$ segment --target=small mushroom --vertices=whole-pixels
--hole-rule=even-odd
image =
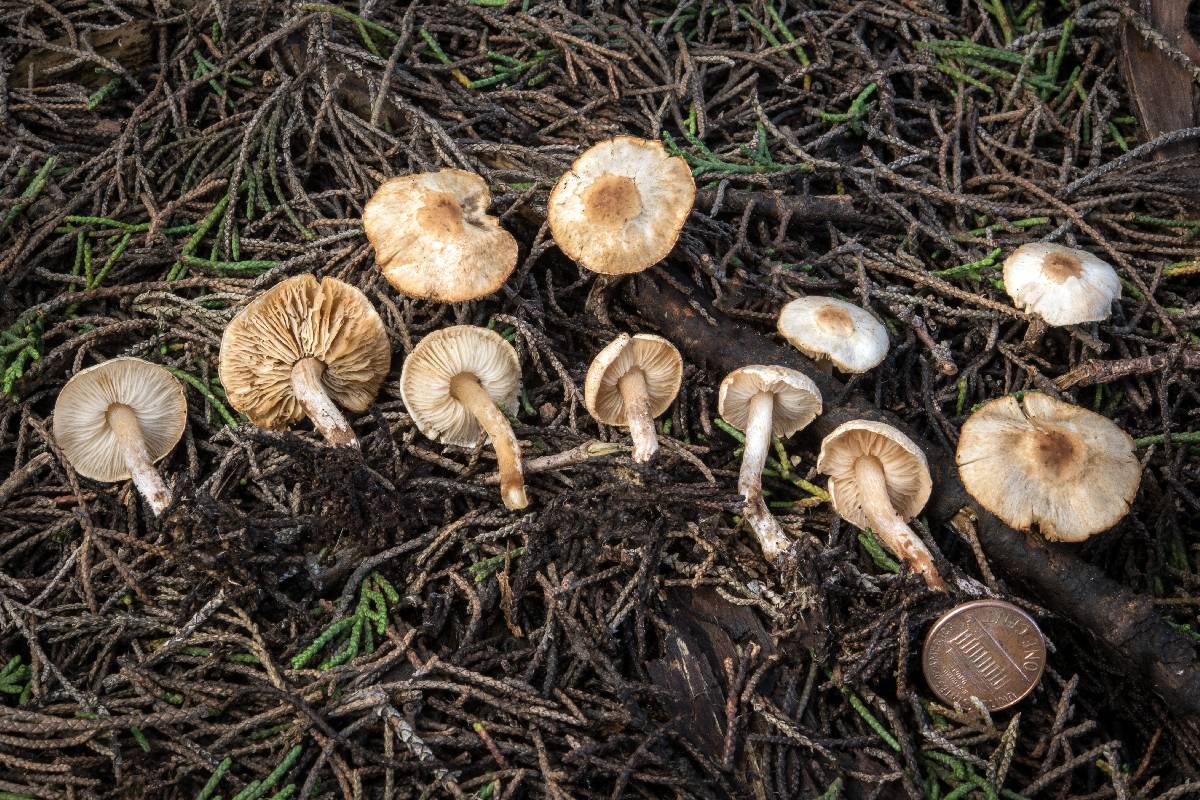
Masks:
[[[608,425],[629,427],[633,445],[632,460],[641,463],[648,462],[659,449],[653,420],[666,411],[678,393],[682,375],[682,359],[676,348],[664,338],[647,334],[621,334],[595,357],[586,375],[584,396],[587,409],[598,421]]]
[[[1120,298],[1122,289],[1117,273],[1108,263],[1087,252],[1053,243],[1042,242],[1021,245],[1004,261],[1003,272],[1005,288],[1016,304],[1025,311],[1039,316],[1050,326],[1064,326],[1108,319],[1113,301]]]
[[[792,300],[781,309],[777,325],[779,333],[804,354],[814,359],[827,370],[830,363],[845,373],[863,373],[880,364],[887,353],[889,341],[885,327],[867,311],[853,304],[831,297],[808,296]]]
[[[281,430],[307,416],[326,441],[335,446],[359,446],[356,436],[338,406],[357,414],[366,410],[377,394],[390,368],[391,352],[383,322],[364,294],[353,286],[328,276],[319,282],[313,275],[303,274],[282,281],[250,302],[225,328],[220,347],[219,374],[229,402],[259,427]]]
[[[669,156],[660,142],[621,136],[600,143],[585,151],[559,180],[547,200],[548,221],[553,237],[564,253],[591,271],[613,276],[641,272],[663,259],[672,249],[695,200],[695,184],[688,166],[683,158]]]
[[[983,507],[1017,530],[1028,531],[1035,522],[1044,538],[1078,543],[1115,525],[1127,513],[1139,487],[1141,469],[1131,437],[1106,417],[1035,391],[1027,391],[1021,400],[1009,395],[988,402],[975,411],[962,427],[955,461],[966,489]]]
[[[59,393],[53,413],[53,430],[55,441],[78,474],[97,481],[113,482],[131,479],[156,516],[172,502],[172,493],[153,465],[168,454],[181,438],[186,420],[187,406],[182,384],[164,367],[135,358],[126,357],[113,359],[83,370],[72,377]]]
[[[444,169],[437,172],[395,177],[384,182],[364,207],[362,219],[365,232],[375,250],[377,264],[393,287],[406,295],[449,303],[478,299],[496,292],[515,268],[518,255],[517,240],[486,212],[492,200],[486,182],[478,175],[458,169]]]
[[[528,504],[522,470],[520,447],[508,419],[499,406],[514,411],[522,377],[517,352],[504,338],[489,329],[466,324],[437,330],[423,338],[404,362],[401,378],[401,392],[406,407],[420,431],[430,439],[461,447],[473,447],[483,431],[495,447],[500,477],[501,496],[508,509],[524,509]]]
[[[762,473],[771,444],[772,434],[786,437],[807,426],[822,410],[822,398],[818,387],[802,373],[780,366],[749,365],[727,375],[720,386],[718,404],[719,414],[728,422],[745,433],[745,443],[737,490],[745,499],[744,516],[758,539],[765,557],[772,562],[788,549],[790,541],[775,518],[770,514],[762,494]]]
[[[854,420],[839,426],[823,440],[816,469],[829,476],[829,492],[835,509],[841,517],[859,528],[870,528],[885,547],[923,577],[929,587],[945,591],[945,585],[925,544],[906,522],[918,514],[929,498],[932,484],[926,459],[922,451],[912,440],[890,425],[864,420]]]

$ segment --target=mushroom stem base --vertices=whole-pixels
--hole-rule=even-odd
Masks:
[[[126,464],[130,471],[135,486],[157,517],[172,502],[172,493],[155,468],[145,445],[143,434],[135,413],[130,406],[115,402],[108,408],[106,416],[109,425],[116,437]]]
[[[450,380],[450,394],[468,408],[488,435],[496,452],[500,478],[501,495],[506,508],[515,510],[527,507],[528,501],[523,476],[519,445],[508,420],[480,383],[477,377],[470,373],[461,373]]]
[[[751,399],[745,433],[745,444],[738,485],[738,491],[745,499],[743,515],[757,538],[764,555],[769,562],[773,562],[790,548],[791,542],[767,507],[762,494],[761,479],[770,447],[773,422],[774,394],[767,392],[760,392]]]
[[[894,509],[887,491],[886,477],[880,460],[874,456],[867,455],[859,458],[855,463],[855,477],[858,485],[862,509],[873,531],[888,550],[906,563],[916,572],[922,576],[930,588],[945,591],[946,587],[933,561],[931,553],[923,542]]]
[[[632,457],[635,462],[644,463],[650,460],[659,449],[653,418],[650,413],[648,391],[644,373],[637,367],[626,372],[618,381],[617,386],[624,404],[628,426],[633,444]]]
[[[353,431],[340,410],[329,397],[325,390],[321,379],[326,367],[319,359],[309,357],[301,359],[294,364],[291,373],[291,383],[294,395],[304,409],[306,415],[329,444],[336,446],[358,447],[358,441]]]

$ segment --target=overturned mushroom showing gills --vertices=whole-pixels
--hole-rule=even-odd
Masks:
[[[228,325],[221,340],[219,375],[230,403],[259,427],[281,430],[307,416],[331,445],[358,447],[358,441],[340,408],[359,414],[370,406],[388,372],[392,355],[383,322],[362,291],[335,278],[318,279],[307,273],[284,280],[249,303]]]
[[[1064,326],[1108,319],[1113,301],[1120,298],[1122,289],[1119,278],[1112,266],[1088,252],[1048,242],[1022,244],[1004,261],[1003,272],[1005,289],[1019,307],[1028,312],[1039,316],[1052,326]]]
[[[566,255],[591,271],[611,275],[622,275],[643,271],[664,258],[672,249],[695,200],[695,183],[685,160],[668,155],[660,142],[621,136],[595,145],[580,156],[568,172],[559,178],[548,200],[548,221],[555,241]]]
[[[975,411],[962,427],[956,457],[959,473],[966,489],[982,506],[1016,530],[1029,531],[1035,523],[1044,538],[1078,543],[1115,525],[1127,513],[1139,487],[1141,470],[1132,438],[1109,419],[1090,411],[1030,390],[1020,400],[1009,395],[990,401]]]
[[[493,330],[476,326],[462,325],[438,330],[425,337],[405,360],[401,378],[401,392],[406,407],[420,431],[430,439],[461,447],[473,447],[483,431],[496,449],[502,499],[508,509],[520,509],[528,506],[518,441],[506,416],[499,406],[513,411],[520,386],[521,374],[517,353],[512,346]]]
[[[81,371],[71,378],[59,394],[54,408],[53,427],[55,440],[78,474],[97,481],[113,482],[131,479],[156,516],[171,504],[172,494],[153,465],[169,453],[182,436],[186,420],[187,408],[183,387],[172,374],[160,366],[135,358],[116,358]]]
[[[478,175],[458,169],[444,169],[437,172],[395,177],[384,182],[365,206],[362,219],[367,238],[376,251],[376,263],[394,288],[407,295],[444,302],[460,302],[480,298],[496,292],[515,268],[518,255],[517,240],[486,212],[492,200],[486,182]]]
[[[777,325],[779,333],[799,350],[820,364],[831,364],[844,373],[863,373],[877,366],[886,357],[889,341],[885,327],[867,311],[855,305],[835,298],[810,296],[792,300],[781,309]]]
[[[647,334],[621,334],[595,357],[586,375],[584,397],[587,410],[599,421],[608,425],[628,427],[633,443],[632,460],[641,463],[648,462],[659,449],[653,420],[666,411],[678,393],[682,375],[682,359],[676,348],[664,338]]]
[[[929,548],[906,523],[921,511],[930,496],[932,483],[926,459],[922,451],[912,440],[890,425],[864,420],[853,420],[838,427],[823,440],[817,464],[818,471],[829,476],[829,490],[835,510],[843,519],[860,528],[869,528],[887,549],[921,575],[929,587],[945,591],[945,585],[933,562]]]
[[[773,562],[789,548],[790,541],[775,518],[770,513],[762,494],[762,473],[771,445],[772,434],[786,437],[807,426],[822,410],[822,398],[818,387],[802,373],[780,366],[751,365],[738,369],[726,376],[720,387],[718,399],[719,414],[727,421],[745,433],[745,443],[738,485],[739,492],[745,499],[744,516],[758,539],[765,558]]]

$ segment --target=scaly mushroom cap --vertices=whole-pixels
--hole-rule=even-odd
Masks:
[[[768,392],[774,395],[772,423],[774,435],[785,437],[805,427],[822,412],[822,396],[817,386],[804,374],[781,366],[749,365],[729,373],[719,386],[718,409],[720,416],[740,430],[746,430],[751,399],[760,392]]]
[[[353,286],[328,276],[319,282],[313,275],[303,274],[282,281],[250,302],[229,324],[223,334],[220,351],[219,374],[229,402],[259,427],[281,429],[305,417],[303,408],[293,394],[291,376],[294,363],[304,358],[315,358],[326,366],[320,381],[329,397],[341,407],[355,413],[364,411],[375,398],[390,368],[391,351],[383,322],[364,294]]]
[[[555,241],[566,255],[593,272],[616,275],[640,272],[662,260],[672,249],[695,200],[695,183],[685,160],[668,155],[660,142],[620,136],[589,148],[557,182],[548,200],[548,221]]]
[[[916,516],[927,502],[931,492],[932,484],[926,457],[917,444],[898,430],[888,424],[864,420],[853,420],[838,427],[823,440],[817,463],[818,471],[829,476],[828,489],[835,509],[842,518],[859,528],[868,528],[870,524],[862,510],[855,468],[856,459],[869,455],[878,458],[882,465],[889,497],[896,512],[906,521]]]
[[[518,252],[516,239],[486,212],[492,200],[486,182],[476,174],[456,169],[446,169],[432,173],[424,173],[393,178],[383,183],[364,207],[362,220],[366,234],[376,253],[376,262],[390,283],[403,294],[445,302],[459,302],[480,298],[496,292],[516,267]]]
[[[956,459],[965,488],[982,506],[1015,529],[1028,531],[1035,522],[1046,539],[1077,542],[1111,527],[1127,513],[1139,486],[1141,470],[1132,438],[1106,417],[1037,392],[1024,392],[1022,402],[1009,395],[988,402],[974,412],[962,427]]]
[[[495,331],[478,326],[460,325],[437,330],[423,338],[404,362],[401,378],[401,392],[406,407],[422,434],[432,440],[464,447],[474,446],[483,431],[474,414],[450,394],[451,379],[462,373],[474,374],[493,401],[507,411],[514,411],[522,377],[516,349]]]
[[[1018,306],[1027,312],[1037,314],[1051,326],[1063,326],[1108,319],[1113,301],[1120,298],[1122,289],[1117,273],[1108,263],[1087,252],[1052,243],[1043,242],[1021,245],[1004,261],[1003,274],[1006,291]]]
[[[604,424],[619,426],[627,425],[626,408],[617,382],[633,368],[641,369],[645,378],[650,417],[656,417],[665,412],[678,394],[682,376],[682,359],[677,349],[667,339],[649,334],[622,334],[598,354],[590,365],[585,381],[585,405],[591,415]]]
[[[53,431],[55,440],[78,474],[91,479],[106,482],[122,481],[132,477],[118,441],[108,422],[107,412],[114,403],[128,406],[135,415],[151,460],[156,462],[168,454],[181,438],[186,421],[187,407],[183,387],[173,375],[161,366],[135,358],[123,357],[110,360],[81,371],[72,377],[59,393],[53,413]]]
[[[888,335],[883,325],[864,309],[836,298],[809,296],[792,300],[783,307],[778,318],[778,332],[804,354],[812,358],[827,358],[841,371],[847,373],[862,373],[874,368],[882,361],[888,350]]]

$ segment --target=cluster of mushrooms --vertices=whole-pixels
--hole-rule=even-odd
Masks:
[[[251,301],[227,326],[220,346],[219,377],[230,404],[259,427],[282,430],[306,417],[329,444],[346,447],[360,446],[343,412],[362,413],[372,403],[390,370],[391,348],[383,322],[363,292],[339,280],[303,274],[284,280]],[[1131,438],[1105,417],[1039,393],[996,398],[975,411],[962,428],[956,460],[967,489],[982,506],[1016,529],[1029,530],[1035,522],[1045,537],[1076,542],[1113,525],[1129,508],[1141,474]],[[363,225],[384,276],[404,295],[449,303],[477,299],[498,290],[517,265],[517,242],[487,210],[492,200],[483,178],[460,169],[392,178],[381,185],[364,209]],[[670,253],[695,200],[695,184],[684,159],[669,156],[658,142],[619,136],[588,149],[554,187],[547,206],[550,230],[562,252],[589,270],[614,277],[648,269]],[[116,358],[77,373],[61,391],[54,412],[54,439],[79,474],[98,481],[131,480],[156,515],[171,505],[172,492],[153,466],[180,441],[188,411],[182,385],[168,370],[136,358]],[[496,453],[503,503],[512,510],[528,506],[520,447],[510,422],[522,381],[518,353],[501,335],[487,328],[460,324],[427,334],[404,360],[400,385],[403,402],[419,430],[432,441],[473,448],[485,434]],[[846,521],[872,532],[931,587],[945,589],[928,547],[908,524],[922,510],[933,488],[926,459],[918,445],[890,424],[858,419],[839,426],[821,444],[816,470],[828,476],[833,507]],[[761,480],[773,436],[787,437],[809,425],[824,409],[820,390],[805,374],[779,365],[747,365],[725,376],[719,388],[719,414],[746,435],[737,491],[744,497],[744,518],[770,562],[789,550],[789,538],[764,502]],[[629,428],[634,462],[647,463],[658,450],[655,421],[675,401],[684,366],[678,350],[662,336],[623,333],[596,356],[585,377],[585,407],[601,424]],[[1005,285],[1019,305],[1054,326],[1104,319],[1122,286],[1111,266],[1089,254],[1049,242],[1019,247],[1004,264]],[[778,332],[825,370],[859,374],[880,365],[889,349],[887,330],[869,311],[837,298],[808,296],[787,303],[778,317]]]

